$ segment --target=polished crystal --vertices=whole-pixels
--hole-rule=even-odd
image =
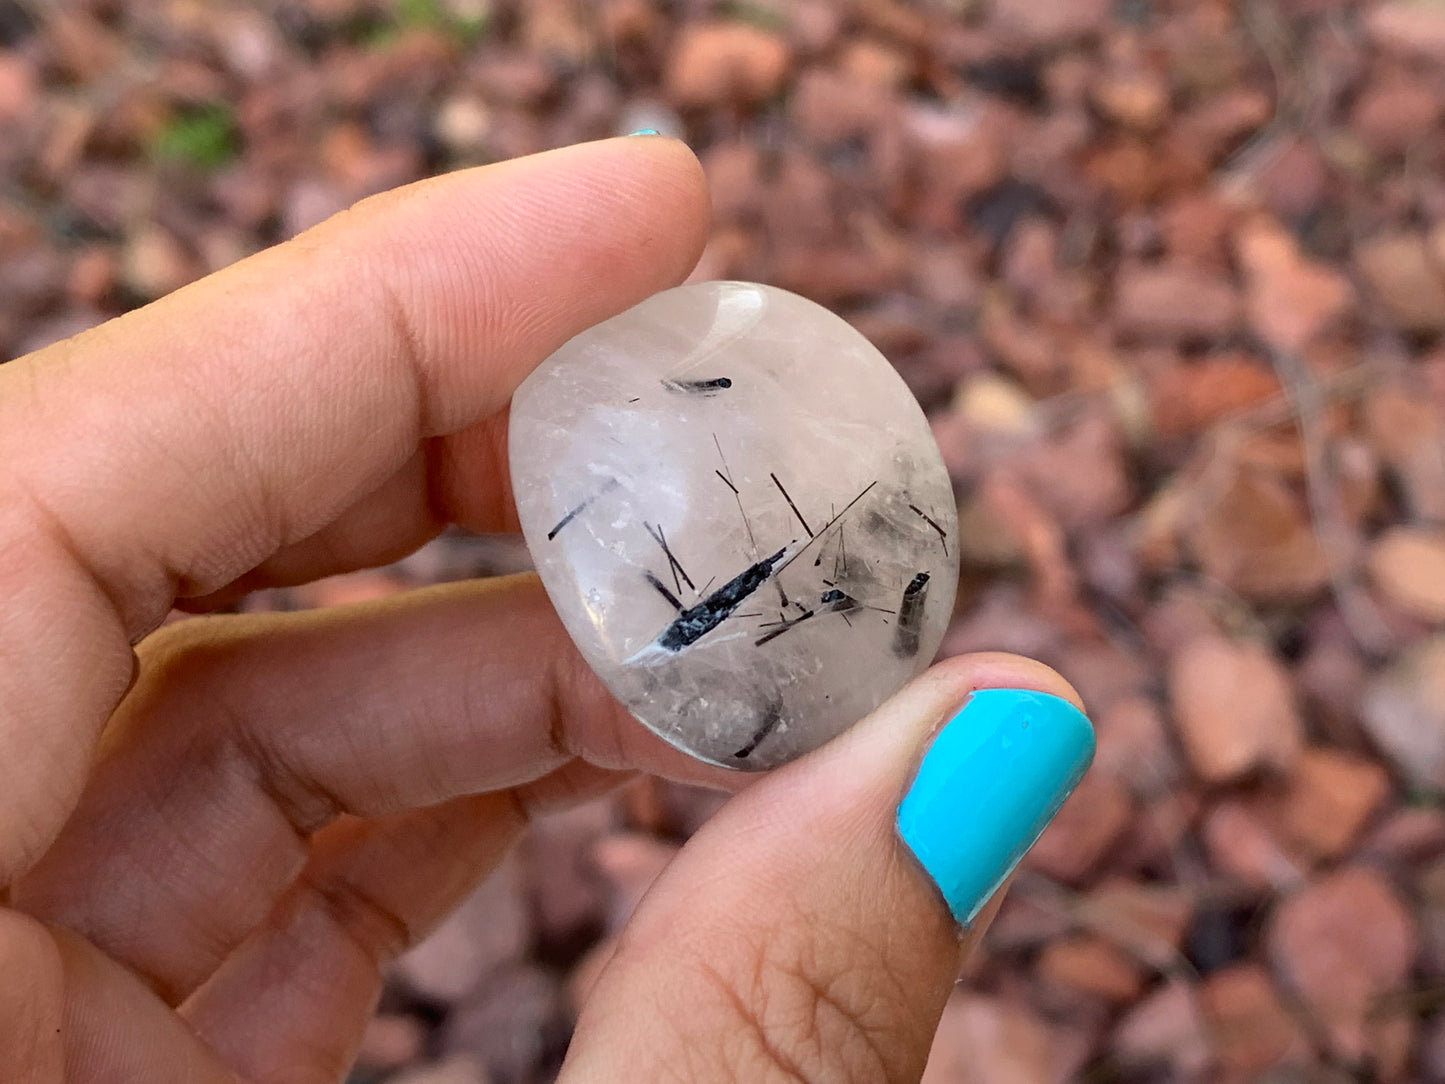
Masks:
[[[786,291],[751,283],[711,282],[670,289],[575,337],[538,368],[514,395],[510,421],[510,468],[520,521],[546,591],[584,657],[631,713],[663,738],[702,760],[748,770],[776,766],[818,746],[862,717],[930,661],[949,620],[957,584],[956,511],[951,485],[924,415],[898,374],[864,337],[828,310]]]

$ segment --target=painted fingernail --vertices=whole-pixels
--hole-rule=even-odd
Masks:
[[[1075,706],[1058,697],[1025,690],[992,689],[977,691],[936,736],[898,810],[897,826],[900,836],[938,886],[956,920],[967,926],[1037,839],[1084,774],[1094,756],[1095,738],[1091,723]]]
[[[661,135],[660,131],[654,128],[642,128],[629,133],[630,136],[650,136]]]

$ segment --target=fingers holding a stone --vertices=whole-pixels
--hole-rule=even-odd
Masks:
[[[0,571],[7,608],[0,625],[0,703],[0,883],[17,875],[47,843],[79,791],[89,746],[131,673],[130,643],[158,624],[177,596],[214,593],[287,546],[315,537],[403,469],[424,438],[461,430],[502,408],[521,377],[572,334],[681,279],[695,262],[705,232],[706,198],[700,167],[685,147],[671,140],[610,140],[437,178],[366,202],[299,237],[126,316],[0,369],[0,539],[11,558]]]
[[[962,960],[990,918],[989,900],[1086,768],[1094,738],[1073,690],[1049,669],[1013,656],[972,656],[940,663],[842,737],[758,782],[733,800],[689,842],[645,898],[583,1010],[563,1082],[663,1077],[718,1080],[914,1081],[922,1071],[936,1024]]]
[[[211,589],[285,545],[309,536],[400,469],[424,437],[458,431],[501,409],[526,372],[573,334],[675,281],[688,270],[701,242],[705,196],[695,159],[673,141],[617,140],[571,148],[434,179],[371,199],[298,238],[4,370],[0,382],[0,431],[6,467],[69,533],[88,568],[104,579],[129,619],[142,622],[171,603],[165,588]]]
[[[72,818],[43,861],[16,887],[16,904],[77,930],[142,974],[174,1001],[196,986],[264,915],[306,862],[308,836],[342,812],[374,818],[480,791],[532,788],[539,797],[581,785],[571,774],[579,761],[607,771],[646,770],[699,782],[728,783],[737,777],[690,761],[636,725],[580,660],[533,576],[433,588],[372,603],[312,613],[195,619],[169,628],[142,647],[142,674],[105,735],[89,786]]]

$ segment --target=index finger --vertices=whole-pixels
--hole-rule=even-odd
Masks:
[[[684,146],[666,139],[630,138],[580,146],[430,180],[374,198],[298,237],[134,313],[0,369],[0,459],[5,475],[56,521],[120,606],[132,633],[163,617],[175,585],[187,593],[218,586],[280,546],[303,538],[397,469],[424,437],[456,431],[500,408],[534,365],[573,334],[678,280],[696,259],[707,212],[699,167]]]
[[[0,592],[8,599],[0,623],[0,839],[0,884],[49,838],[76,795],[86,747],[130,678],[131,643],[159,622],[178,594],[200,594],[226,583],[280,547],[307,537],[399,469],[424,437],[457,431],[499,409],[529,370],[571,335],[683,278],[700,251],[707,200],[698,163],[680,143],[649,137],[604,141],[438,178],[366,201],[304,235],[100,328],[0,368]]]

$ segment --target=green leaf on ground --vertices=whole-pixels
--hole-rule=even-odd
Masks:
[[[224,104],[217,103],[181,112],[160,132],[153,146],[154,157],[163,161],[179,161],[203,170],[217,169],[233,160],[239,152],[239,135],[232,109]]]

